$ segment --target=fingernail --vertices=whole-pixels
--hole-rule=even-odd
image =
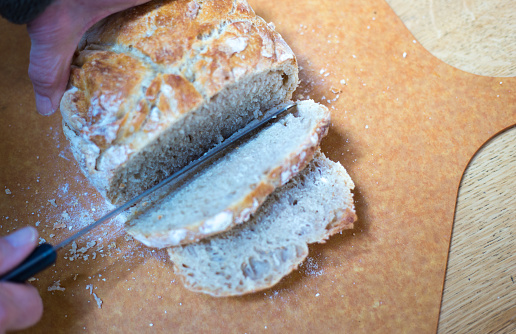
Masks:
[[[54,112],[50,98],[40,95],[36,93],[35,95],[36,105],[38,112],[43,115],[47,116],[53,114]]]
[[[35,229],[31,227],[26,227],[21,229],[20,229],[5,237],[5,240],[9,242],[14,248],[18,248],[29,244],[33,244],[34,243],[36,238],[37,238],[37,233]]]

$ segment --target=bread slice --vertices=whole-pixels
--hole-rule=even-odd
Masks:
[[[290,99],[298,81],[297,62],[292,51],[273,27],[257,16],[245,0],[223,0],[211,1],[178,0],[174,1],[153,1],[108,17],[91,28],[82,39],[72,66],[69,87],[61,102],[64,132],[71,144],[71,149],[82,170],[103,196],[113,203],[124,202],[183,167],[269,109]]]
[[[219,233],[247,220],[274,189],[284,184],[309,163],[321,140],[326,135],[330,122],[330,113],[326,107],[309,100],[299,102],[293,112],[278,119],[271,125],[261,130],[237,147],[218,159],[178,189],[167,190],[170,194],[158,193],[162,200],[150,199],[146,202],[155,202],[135,211],[126,224],[126,231],[136,239],[148,246],[161,248],[194,242],[211,235]]]
[[[330,236],[344,229],[352,228],[356,218],[351,190],[355,187],[344,168],[338,163],[332,162],[319,152],[308,166],[288,183],[271,194],[257,212],[249,221],[223,233],[193,244],[167,249],[176,274],[180,275],[186,287],[192,291],[205,293],[216,297],[241,295],[269,288],[275,284],[283,277],[298,267],[308,254],[307,244],[325,241]]]

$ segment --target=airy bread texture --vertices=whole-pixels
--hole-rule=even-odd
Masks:
[[[298,68],[294,54],[273,26],[257,16],[245,0],[156,0],[111,16],[94,25],[82,38],[73,61],[69,86],[61,101],[64,132],[81,169],[102,195],[114,204],[120,204],[139,194],[198,158],[272,108],[290,100],[298,82]],[[268,288],[299,266],[308,253],[308,244],[325,241],[330,235],[351,227],[356,219],[351,191],[354,185],[342,166],[327,159],[317,148],[329,129],[330,117],[328,109],[311,101],[300,101],[293,112],[282,117],[233,148],[181,184],[161,189],[144,202],[132,208],[126,228],[136,239],[151,247],[167,247],[177,273],[189,289],[217,296],[241,295]]]
[[[223,233],[193,244],[169,248],[168,252],[174,265],[175,273],[181,276],[186,287],[192,291],[205,293],[216,297],[240,295],[254,292],[271,287],[283,277],[298,267],[308,254],[308,244],[317,242],[322,243],[330,236],[344,229],[352,228],[356,218],[351,191],[355,186],[342,165],[329,160],[321,153],[317,153],[315,159],[301,172],[285,185],[271,194],[249,221]]]
[[[73,63],[70,80],[70,87],[61,101],[64,133],[71,143],[71,149],[82,170],[103,196],[113,203],[120,203],[133,197],[181,168],[241,128],[264,111],[290,99],[298,81],[298,69],[294,54],[279,34],[262,19],[257,16],[245,0],[178,0],[174,1],[154,1],[111,16],[98,23],[84,35]]]
[[[322,138],[326,135],[330,122],[330,114],[327,108],[312,101],[303,101],[298,103],[293,112],[280,118],[248,139],[201,171],[178,189],[165,190],[157,195],[163,199],[156,201],[152,199],[145,202],[155,202],[137,210],[135,215],[129,218],[126,228],[127,232],[146,245],[160,248],[195,242],[201,239],[224,231],[249,219],[250,215],[256,211],[270,193],[288,181],[310,162]]]

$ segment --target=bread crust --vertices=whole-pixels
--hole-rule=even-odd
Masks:
[[[94,26],[83,36],[73,63],[69,85],[61,103],[65,133],[72,146],[72,151],[82,170],[100,192],[112,202],[117,200],[111,194],[111,188],[125,186],[114,182],[115,175],[135,156],[141,152],[169,128],[189,115],[196,113],[224,90],[238,85],[244,78],[279,71],[285,74],[288,88],[285,100],[289,99],[297,84],[297,64],[294,54],[279,34],[253,11],[245,0],[222,0],[212,1],[178,0],[174,1],[153,1],[106,18]]]
[[[234,226],[242,223],[248,220],[250,216],[257,211],[259,207],[274,190],[286,183],[299,172],[305,168],[312,160],[319,146],[322,139],[327,135],[330,124],[330,114],[327,108],[321,106],[320,112],[324,115],[305,141],[299,144],[299,148],[290,154],[281,164],[262,176],[261,181],[255,185],[255,188],[239,201],[217,215],[219,220],[219,225],[224,228],[210,229],[205,228],[210,224],[210,220],[203,220],[194,225],[178,229],[170,230],[157,233],[147,233],[136,226],[126,225],[126,231],[139,241],[148,246],[161,248],[182,245],[195,242],[213,235],[221,233],[230,229]],[[220,218],[227,220],[220,223]]]
[[[213,290],[209,290],[204,286],[198,286],[190,280],[188,280],[180,262],[178,261],[174,261],[175,255],[173,248],[169,248],[168,253],[173,265],[174,273],[179,276],[183,285],[189,290],[193,292],[199,292],[208,294],[214,297],[228,297],[255,293],[272,287],[278,283],[285,276],[271,276],[271,279],[264,285],[256,286],[256,288],[250,289],[236,288],[235,291],[228,290],[221,287]],[[341,214],[340,220],[337,218],[329,224],[325,234],[321,239],[313,242],[320,243],[324,243],[333,235],[347,229],[352,229],[354,223],[357,219],[357,216],[353,208],[346,208]],[[308,245],[304,245],[297,245],[301,248],[299,253],[298,251],[297,261],[285,267],[285,272],[290,273],[298,269],[299,267],[307,257],[309,253]]]
[[[264,222],[263,218],[270,214],[271,202],[264,204],[255,218],[261,223],[251,222],[254,227],[240,226],[235,234],[231,231],[201,242],[197,245],[189,245],[169,248],[168,253],[174,267],[174,272],[181,277],[181,281],[187,289],[196,292],[201,292],[216,297],[236,296],[253,293],[272,287],[291,272],[298,269],[308,255],[309,251],[308,245],[314,243],[325,243],[328,238],[342,230],[352,228],[357,218],[355,211],[352,191],[355,185],[343,167],[333,162],[332,170],[339,179],[339,186],[342,191],[331,194],[317,193],[313,195],[320,199],[337,199],[331,210],[331,216],[328,211],[320,217],[326,223],[315,230],[307,233],[305,239],[296,239],[296,232],[292,225],[284,226],[283,222],[276,217],[277,227],[281,226],[282,233],[291,234],[278,243],[274,238],[279,229],[270,229],[270,225],[259,233],[254,230]],[[242,283],[242,279],[246,276],[246,266],[251,266],[251,258],[261,261],[267,260],[277,265],[266,269],[265,275],[258,278],[252,278]],[[236,237],[241,247],[245,241],[249,243],[249,251],[240,249],[238,253],[234,255],[237,259],[237,265],[227,263],[223,260],[232,261],[229,257],[234,248],[226,246],[220,246],[222,240],[232,240]],[[317,162],[309,168],[308,173],[318,173],[317,163],[321,163],[327,167],[329,160],[316,151],[314,155]],[[219,266],[217,261],[206,263],[212,256],[207,254],[215,254],[223,259],[220,263],[224,263],[224,267],[232,268],[226,272]],[[246,240],[242,231],[247,229],[248,236],[262,240],[263,248],[255,248],[257,243],[250,239]],[[302,183],[297,183],[294,178],[290,187],[303,187]],[[281,211],[295,214],[282,206]],[[286,252],[292,256],[286,257],[281,256],[282,252]],[[324,177],[320,179],[323,184],[328,182]],[[197,258],[202,259],[202,263],[196,263]],[[279,250],[280,256],[273,256]],[[291,203],[292,208],[296,207],[296,203]],[[271,245],[263,240],[271,241]],[[299,226],[304,225],[301,220]],[[349,191],[343,190],[348,187]],[[275,208],[277,212],[281,209]],[[313,220],[317,221],[314,215]]]

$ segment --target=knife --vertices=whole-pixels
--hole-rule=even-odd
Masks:
[[[31,254],[15,268],[0,277],[0,282],[5,282],[24,283],[26,280],[47,268],[56,262],[57,255],[57,251],[63,248],[99,225],[118,215],[155,191],[167,185],[176,184],[188,176],[214,158],[241,140],[246,138],[275,118],[295,107],[296,103],[284,103],[268,111],[261,117],[252,121],[241,130],[237,132],[196,160],[195,160],[180,170],[174,173],[159,183],[106,214],[99,219],[54,246],[48,243],[44,243],[37,246]]]

